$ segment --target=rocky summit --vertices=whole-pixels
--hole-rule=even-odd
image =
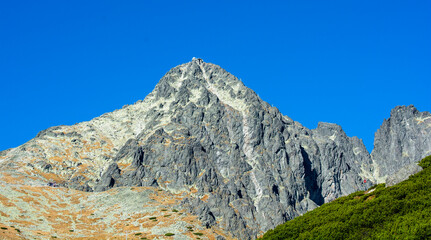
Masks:
[[[69,126],[52,127],[39,133],[34,139],[16,148],[0,152],[0,210],[3,233],[13,238],[43,238],[48,237],[69,238],[106,237],[122,239],[126,236],[138,238],[142,237],[162,239],[172,236],[178,239],[200,238],[205,239],[253,239],[280,224],[337,198],[359,190],[364,190],[416,162],[431,152],[431,115],[427,112],[419,112],[412,106],[395,108],[376,134],[374,150],[371,156],[360,139],[347,136],[339,125],[319,122],[317,129],[310,130],[283,114],[260,98],[235,77],[220,67],[194,57],[191,62],[175,67],[168,72],[145,99],[89,121]]]

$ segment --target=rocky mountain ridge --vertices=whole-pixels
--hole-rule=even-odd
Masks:
[[[86,122],[70,126],[53,127],[41,132],[33,139],[17,148],[0,152],[0,171],[3,176],[22,180],[23,185],[40,186],[54,180],[63,187],[89,192],[101,192],[118,187],[151,187],[173,194],[180,194],[182,201],[175,206],[197,217],[203,227],[223,229],[226,233],[223,238],[251,239],[277,225],[304,213],[324,203],[359,190],[366,189],[376,182],[381,182],[390,173],[421,159],[416,157],[424,155],[431,150],[430,128],[431,118],[428,112],[419,112],[412,106],[395,108],[376,134],[375,151],[370,155],[361,140],[356,137],[350,137],[336,124],[320,123],[316,129],[310,130],[286,116],[262,100],[239,80],[219,66],[195,58],[190,62],[173,68],[161,79],[154,89],[144,100]],[[404,151],[394,151],[401,147]]]
[[[385,119],[380,127],[375,134],[374,148],[371,155],[376,166],[375,179],[379,182],[383,182],[386,176],[390,176],[399,171],[402,167],[414,164],[425,157],[431,154],[431,114],[428,112],[420,112],[412,105],[408,106],[398,106],[391,110],[391,114],[389,119]],[[388,161],[392,159],[395,161]]]

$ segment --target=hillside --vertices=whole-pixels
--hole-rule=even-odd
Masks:
[[[338,199],[332,202],[324,204],[320,207],[284,224],[278,226],[273,230],[269,230],[261,239],[269,240],[280,239],[408,239],[431,239],[431,155],[422,160],[419,165],[425,169],[411,177],[407,180],[391,187],[385,187],[383,183],[373,187],[366,191],[359,191]]]

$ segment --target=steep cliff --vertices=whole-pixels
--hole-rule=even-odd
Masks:
[[[420,112],[412,105],[408,106],[399,106],[391,110],[390,118],[384,120],[380,128],[375,135],[374,149],[371,154],[376,170],[375,175],[377,182],[384,182],[387,176],[393,175],[401,169],[417,162],[421,159],[431,154],[431,114],[428,112]]]

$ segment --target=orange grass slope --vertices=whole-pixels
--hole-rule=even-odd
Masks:
[[[173,194],[153,187],[129,187],[115,188],[105,192],[90,193],[64,188],[57,188],[45,186],[29,186],[4,183],[0,184],[0,239],[126,239],[151,239],[155,238],[162,239],[169,239],[175,236],[181,236],[192,239],[215,239],[216,234],[231,239],[222,230],[215,228],[209,229],[203,228],[197,217],[178,209],[182,199],[188,196],[188,193]],[[165,234],[175,234],[169,237]]]

